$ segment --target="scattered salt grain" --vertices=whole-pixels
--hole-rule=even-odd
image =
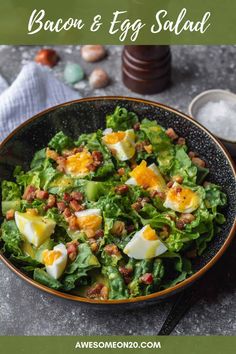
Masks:
[[[208,102],[200,108],[196,115],[196,119],[214,134],[224,139],[236,141],[236,103],[228,101],[221,100],[216,102],[210,101]]]

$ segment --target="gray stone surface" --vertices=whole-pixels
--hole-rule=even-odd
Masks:
[[[170,309],[174,299],[147,308],[123,312],[119,311],[103,312],[81,306],[80,304],[58,299],[33,288],[13,274],[0,262],[0,335],[52,335],[133,334],[157,334]],[[189,103],[194,96],[204,90],[214,88],[220,88],[236,91],[235,76],[235,64],[236,46],[173,46],[172,50],[173,58],[173,83],[170,89],[160,94],[144,97],[170,105],[186,112]],[[236,335],[236,329],[236,243],[235,241],[224,257],[199,285],[201,289],[200,299],[190,310],[173,332],[174,335],[228,335]],[[121,81],[120,60],[122,47],[116,46],[109,46],[109,55],[107,59],[97,64],[85,64],[80,57],[80,47],[66,46],[56,47],[60,55],[61,60],[57,67],[53,69],[54,73],[59,79],[63,79],[63,71],[66,61],[79,62],[83,67],[87,75],[97,66],[106,68],[112,79],[111,85],[104,89],[92,91],[86,80],[79,83],[76,88],[82,96],[106,95],[117,95],[140,96],[131,92],[122,85]],[[9,83],[13,81],[21,69],[22,65],[33,58],[39,47],[22,47],[0,46],[0,74],[4,76]]]

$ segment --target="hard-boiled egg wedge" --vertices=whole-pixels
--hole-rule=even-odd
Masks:
[[[182,186],[175,182],[172,187],[168,190],[166,195],[166,199],[164,203],[164,207],[171,209],[178,212],[185,213],[190,213],[197,209],[200,205],[200,198],[198,194],[190,189]]]
[[[60,243],[53,248],[53,250],[44,250],[42,254],[43,262],[45,264],[46,270],[49,275],[55,279],[58,279],[63,273],[65,269],[67,262],[67,252],[66,248],[64,244]]]
[[[134,156],[135,152],[135,136],[134,131],[131,129],[125,131],[111,132],[104,135],[102,139],[103,143],[110,149],[116,158],[122,161],[128,160]]]
[[[146,161],[143,160],[140,164],[141,165],[136,166],[129,174],[130,174],[131,178],[126,181],[126,184],[134,185],[138,185],[150,190],[156,190],[160,192],[164,191],[166,187],[166,185],[165,181],[156,165],[154,163],[149,166],[148,167]]]
[[[155,230],[150,227],[150,225],[145,225],[140,231],[136,232],[134,236],[128,243],[124,249],[124,253],[128,255],[130,258],[141,259],[147,259],[156,257],[163,253],[167,251],[167,247],[161,242],[157,235]]]
[[[15,211],[15,221],[18,228],[20,232],[25,238],[28,242],[32,244],[36,247],[39,247],[47,239],[53,234],[55,227],[56,223],[52,220],[41,216],[35,215],[30,212],[23,213]]]
[[[89,231],[87,230],[97,231],[101,226],[102,221],[101,210],[99,209],[86,209],[88,210],[78,211],[80,212],[75,212],[75,214],[77,218],[77,223],[79,227],[80,230]]]
[[[93,158],[90,152],[86,149],[84,149],[84,150],[73,155],[67,157],[66,159],[65,166],[65,170],[66,174],[68,174],[74,177],[83,177],[89,174],[90,172],[88,166],[92,164],[93,162]]]

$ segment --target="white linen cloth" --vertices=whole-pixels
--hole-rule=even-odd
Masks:
[[[0,74],[0,142],[15,128],[21,123],[41,111],[55,105],[74,99],[80,98],[80,95],[75,91],[57,79],[49,68],[33,62],[30,62],[24,66],[19,74],[10,87]]]

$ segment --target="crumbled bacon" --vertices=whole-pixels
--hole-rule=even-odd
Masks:
[[[66,202],[70,202],[72,199],[71,195],[68,193],[64,193],[63,198],[64,201]]]
[[[108,288],[104,285],[101,283],[97,283],[88,290],[87,293],[88,298],[93,299],[101,299],[105,300],[108,299]]]
[[[123,168],[119,168],[117,172],[118,172],[119,176],[123,176],[125,173],[125,169]]]
[[[165,199],[165,193],[163,192],[161,192],[154,190],[150,192],[150,196],[153,197],[151,198],[158,197],[163,200]]]
[[[95,239],[100,238],[104,236],[104,231],[101,229],[100,229],[96,231],[94,237],[97,238]]]
[[[129,284],[130,283],[132,278],[132,274],[133,270],[130,268],[128,268],[124,266],[120,266],[119,269],[119,271],[122,275],[126,284]]]
[[[76,199],[75,200],[80,202],[83,201],[84,197],[82,193],[78,191],[73,191],[70,195],[72,199]]]
[[[64,212],[65,208],[66,210],[66,206],[65,202],[62,201],[57,203],[57,208],[58,208],[60,212]]]
[[[173,128],[169,128],[166,130],[166,134],[171,140],[175,140],[178,139],[178,135],[176,133]]]
[[[67,220],[69,224],[69,229],[72,230],[77,230],[79,228],[77,223],[77,219],[75,215],[71,215]]]
[[[185,138],[181,137],[179,139],[178,137],[177,144],[180,145],[185,145],[186,143],[186,142]]]
[[[37,191],[36,189],[35,196],[36,198],[41,200],[48,199],[49,195],[50,194],[46,191],[38,189]]]
[[[139,131],[140,129],[140,123],[138,123],[140,122],[136,123],[133,125],[133,129],[136,131]]]
[[[57,170],[61,172],[64,172],[66,167],[66,158],[62,156],[59,156],[56,161],[58,165],[57,166]]]
[[[129,186],[125,184],[121,185],[119,185],[115,187],[115,193],[122,195],[126,194],[126,192],[127,194],[129,190]]]
[[[112,256],[112,255],[119,256],[120,254],[120,252],[118,248],[115,244],[109,244],[104,247],[104,251],[109,255]]]
[[[14,212],[16,212],[12,209],[11,209],[7,211],[6,214],[6,220],[9,220],[7,221],[12,220],[14,219]]]
[[[50,194],[47,201],[47,206],[48,208],[52,208],[52,207],[56,206],[56,196],[51,194]]]
[[[30,185],[28,186],[27,186],[22,197],[22,199],[29,201],[33,201],[35,197],[36,188],[34,186]]]
[[[84,206],[83,206],[80,204],[74,199],[72,199],[69,204],[72,209],[77,212],[78,211],[84,210]]]
[[[67,253],[70,260],[73,261],[76,259],[78,252],[78,248],[79,242],[77,240],[73,240],[73,241],[66,243]]]
[[[65,218],[66,219],[70,217],[71,216],[71,212],[69,208],[68,207],[64,209],[66,210],[63,211],[63,215]]]
[[[203,169],[206,165],[205,161],[197,157],[193,157],[192,160],[193,164],[197,165],[199,167],[203,167]]]
[[[103,154],[99,151],[93,151],[92,153],[92,157],[94,162],[93,162],[95,166],[100,166],[103,161]]]

